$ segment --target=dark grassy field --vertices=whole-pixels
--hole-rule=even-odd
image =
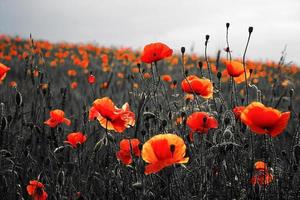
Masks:
[[[299,68],[292,64],[286,64],[283,57],[278,61],[257,62],[249,59],[239,60],[230,54],[229,47],[212,58],[188,55],[181,49],[182,54],[170,56],[154,49],[159,55],[144,55],[150,63],[141,62],[141,52],[128,49],[107,48],[86,44],[53,43],[0,36],[0,63],[10,68],[0,83],[0,200],[21,199],[73,199],[229,199],[300,199],[300,175],[299,164],[300,160],[299,115],[300,108],[299,81]],[[250,76],[245,85],[245,79],[239,83],[231,78],[226,70],[231,56],[233,60],[238,60],[240,66],[246,67]],[[240,113],[232,112],[236,106],[247,106],[253,102],[261,102],[266,106],[274,108],[255,108],[256,112],[242,109]],[[190,75],[195,75],[207,81],[212,86],[194,85]],[[279,112],[289,112],[288,124],[281,120],[274,121],[272,112],[279,116]],[[64,116],[70,123],[59,116],[50,116],[50,112],[56,109],[64,110]],[[73,137],[66,142],[68,134],[80,131],[84,136]],[[191,115],[196,112],[205,112],[207,116],[192,119]],[[129,110],[120,109],[128,101]],[[152,137],[164,133],[162,140]],[[120,146],[120,142],[123,138],[128,143]],[[260,130],[249,122],[261,125]],[[106,97],[110,98],[117,108],[116,109]],[[160,160],[153,165],[148,164],[155,160]],[[101,105],[93,101],[101,99]],[[161,59],[151,62],[160,55]],[[171,133],[179,136],[170,135],[165,133]]]

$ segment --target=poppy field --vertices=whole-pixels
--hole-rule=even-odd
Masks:
[[[193,53],[187,53],[185,47],[178,49],[161,42],[140,45],[144,47],[141,51],[125,48],[104,47],[91,44],[54,43],[30,38],[11,37],[6,35],[0,35],[0,199],[66,200],[129,199],[182,199],[300,199],[300,109],[299,80],[300,68],[294,64],[285,62],[284,53],[278,61],[255,61],[247,57],[247,49],[256,47],[251,45],[252,26],[248,30],[247,41],[242,58],[236,57],[232,51],[228,38],[230,24],[226,23],[226,43],[223,50],[218,51],[214,57],[208,57],[210,36],[206,35],[203,39],[203,56]]]

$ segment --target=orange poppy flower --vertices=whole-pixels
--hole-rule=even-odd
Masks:
[[[43,122],[50,127],[53,128],[62,123],[64,123],[69,126],[71,125],[71,121],[63,116],[65,115],[64,111],[57,109],[50,111],[50,119],[46,120],[48,121]]]
[[[78,87],[78,83],[75,81],[71,83],[70,86],[72,89],[76,89]]]
[[[199,95],[206,99],[208,99],[212,97],[213,93],[213,86],[209,79],[202,79],[194,75],[191,75],[182,81],[181,85],[182,89],[184,92],[193,94],[194,91],[195,93],[195,94]]]
[[[244,68],[242,63],[237,61],[225,61],[225,65],[226,65],[227,72],[230,76],[234,77],[234,81],[238,84],[239,84],[245,81]],[[250,74],[249,70],[246,69],[246,74],[247,80],[250,76]]]
[[[11,81],[9,84],[10,87],[17,87],[17,82],[15,81]]]
[[[45,189],[44,185],[40,182],[35,180],[31,180],[29,184],[26,188],[28,193],[33,199],[34,200],[46,200],[48,196],[47,192],[45,192],[45,190],[43,189]]]
[[[137,139],[122,139],[120,143],[120,149],[116,154],[117,157],[123,164],[128,165],[132,163],[132,156],[130,155],[134,155],[138,157],[139,157],[141,153],[139,147],[140,141]]]
[[[106,97],[99,99],[97,99],[93,102],[93,106],[90,108],[89,113],[89,119],[92,120],[97,119],[103,128],[105,128],[108,130],[113,130],[117,132],[122,133],[125,129],[131,127],[129,126],[134,126],[135,122],[135,114],[131,111],[130,110],[128,102],[124,104],[121,109],[116,107],[115,105],[110,98]]]
[[[86,135],[82,134],[84,133],[78,132],[75,132],[68,134],[67,139],[65,142],[69,144],[74,148],[77,148],[77,145],[80,144],[80,145],[84,143],[87,139]]]
[[[226,68],[229,75],[233,77],[238,77],[242,74],[244,73],[244,68],[242,63],[237,61],[225,61]]]
[[[141,57],[141,61],[146,63],[150,63],[158,61],[167,57],[171,56],[173,52],[173,50],[171,49],[166,45],[162,43],[158,42],[156,43],[152,43],[145,46]]]
[[[236,119],[240,119],[241,114],[245,108],[245,106],[236,106],[233,110],[233,112],[235,116]]]
[[[145,168],[145,174],[155,173],[159,171],[164,168],[177,163],[187,163],[190,157],[185,157],[186,151],[186,146],[183,139],[177,135],[173,134],[160,134],[156,135],[150,139],[143,145],[142,152],[142,157],[145,162],[149,163]]]
[[[67,71],[68,76],[73,77],[77,75],[77,71],[72,69],[71,69]]]
[[[172,77],[169,75],[162,75],[161,78],[162,80],[168,82],[172,82]]]
[[[254,165],[255,170],[258,171],[267,171],[267,164],[265,162],[261,161],[257,161]]]
[[[0,64],[0,81],[4,80],[4,77],[5,79],[7,72],[11,69],[5,65],[1,63]]]
[[[187,122],[186,122],[188,126],[191,130],[189,134],[190,141],[193,141],[193,137],[194,133],[209,133],[207,132],[211,129],[214,129],[218,127],[218,121],[212,116],[205,112],[194,112],[187,118]]]
[[[290,116],[290,112],[286,112],[282,113],[279,111],[273,108],[264,106],[262,103],[258,102],[253,102],[247,106],[241,114],[241,118],[242,122],[248,126],[254,133],[261,134],[268,134],[273,137],[275,137],[281,133],[285,129],[288,124],[288,123]]]

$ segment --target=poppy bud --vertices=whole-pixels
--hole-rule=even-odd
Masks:
[[[140,142],[138,145],[139,150],[142,150],[143,146],[142,142],[141,144]]]
[[[171,143],[170,148],[171,153],[174,153],[175,151],[175,146],[176,145],[172,144]]]
[[[253,69],[249,69],[250,75],[253,73]]]
[[[172,118],[172,114],[171,110],[168,114],[169,119],[171,120]]]
[[[210,36],[208,35],[205,36],[206,41],[208,41]]]
[[[290,89],[289,93],[291,97],[292,97],[294,93],[294,89]]]
[[[7,117],[3,117],[1,121],[0,129],[1,131],[5,130],[5,129],[7,126],[8,122],[6,118]]]
[[[248,30],[249,33],[252,33],[253,31],[253,27],[249,27]]]
[[[142,135],[145,136],[147,132],[145,132],[147,131],[143,129],[141,132]]]
[[[185,47],[181,47],[181,53],[184,54],[185,52]]]
[[[181,112],[181,116],[182,118],[186,117],[186,113],[185,112]]]
[[[88,83],[90,84],[94,84],[96,80],[96,77],[91,73],[88,78]]]
[[[173,80],[173,85],[176,85],[177,83],[177,81],[175,80]]]
[[[203,63],[200,61],[198,62],[198,66],[201,70],[203,66]]]
[[[220,72],[217,73],[217,78],[220,80],[222,76],[222,73]]]
[[[165,127],[167,126],[167,120],[163,120],[162,122],[162,126]]]
[[[226,23],[226,28],[228,29],[230,25],[230,23]]]
[[[17,106],[21,106],[22,104],[22,97],[21,93],[17,91],[15,98],[15,99]]]
[[[185,70],[185,76],[188,76],[188,72],[189,74],[188,70]]]
[[[285,150],[282,150],[281,153],[283,157],[284,155],[284,158],[287,154]]]
[[[203,123],[206,123],[207,119],[207,117],[203,117]]]
[[[228,125],[230,122],[231,121],[230,118],[225,118],[224,121],[225,125]]]

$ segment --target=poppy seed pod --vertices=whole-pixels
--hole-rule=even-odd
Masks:
[[[202,61],[200,61],[198,62],[198,66],[201,70],[203,66],[203,65]]]
[[[226,28],[228,29],[230,25],[230,23],[226,23]]]
[[[210,36],[208,35],[205,36],[206,41],[208,41]]]
[[[220,72],[217,73],[217,78],[220,80],[222,76],[222,73]]]
[[[249,27],[248,30],[249,33],[252,33],[253,31],[253,27]]]
[[[181,47],[181,53],[184,54],[185,52],[185,47]]]

